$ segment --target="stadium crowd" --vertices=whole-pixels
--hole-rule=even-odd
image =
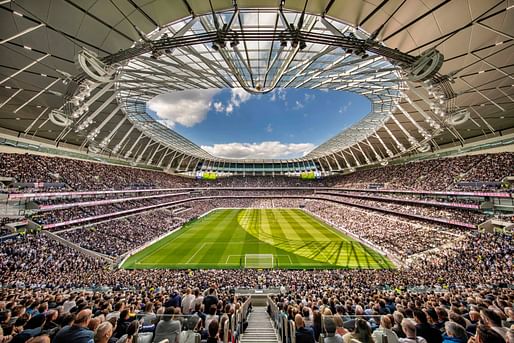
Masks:
[[[285,176],[238,176],[219,179],[212,181],[183,178],[158,171],[153,171],[96,162],[28,154],[16,154],[0,153],[0,169],[4,177],[14,177],[19,182],[33,183],[38,182],[64,182],[72,190],[97,190],[163,187],[306,187],[322,187],[337,186],[367,188],[369,184],[382,184],[389,189],[432,190],[447,190],[458,189],[459,182],[499,182],[505,177],[510,175],[514,169],[514,153],[483,154],[425,160],[365,170],[359,170],[351,174],[316,180],[302,180]]]
[[[155,205],[176,201],[188,198],[188,195],[183,195],[179,196],[174,196],[159,198],[144,199],[144,198],[115,203],[92,206],[79,206],[62,209],[39,212],[36,213],[30,217],[36,223],[41,224],[58,223],[74,219],[85,218],[100,215],[119,212],[120,211]]]
[[[451,320],[463,326],[472,333],[479,317],[483,314],[482,324],[488,323],[506,336],[507,330],[498,328],[514,321],[512,310],[514,295],[511,289],[505,288],[514,283],[512,264],[513,245],[512,237],[473,232],[440,251],[418,257],[396,270],[264,270],[180,270],[112,270],[98,260],[83,255],[43,235],[18,238],[1,245],[0,273],[4,287],[0,294],[0,307],[2,329],[7,340],[12,333],[29,336],[47,333],[59,342],[59,336],[67,333],[66,324],[79,325],[85,310],[94,324],[84,326],[92,330],[86,333],[91,336],[101,322],[114,318],[114,336],[120,338],[129,332],[130,320],[142,318],[157,333],[160,324],[153,326],[161,313],[175,315],[196,313],[200,319],[196,319],[197,330],[206,337],[209,326],[205,321],[212,307],[198,299],[200,292],[193,289],[205,290],[216,284],[217,299],[210,318],[220,318],[234,310],[234,288],[277,288],[284,292],[274,300],[288,317],[294,319],[299,314],[315,325],[320,313],[327,316],[326,322],[332,313],[341,316],[340,334],[351,334],[356,320],[367,320],[371,329],[386,325],[376,316],[393,314],[391,322],[399,338],[408,331],[400,330],[403,317],[418,319],[420,324],[427,324],[417,311],[425,312],[428,323],[437,328],[439,335],[449,334],[445,321]],[[113,290],[75,292],[74,287],[111,286]],[[485,310],[493,310],[495,315]]]
[[[144,244],[145,243],[179,227],[190,218],[174,217],[169,209],[162,209],[110,221],[90,226],[85,228],[68,230],[58,233],[59,236],[86,249],[95,251],[110,256],[119,256]]]
[[[184,187],[190,184],[190,179],[184,178],[157,171],[152,171],[103,163],[81,160],[29,154],[16,154],[0,153],[0,169],[4,177],[14,177],[19,182],[27,183],[48,182],[65,182],[71,190],[99,190],[164,187]]]
[[[311,212],[337,227],[341,228],[366,241],[378,247],[389,255],[395,256],[405,260],[408,256],[439,247],[459,237],[461,231],[456,229],[444,228],[423,222],[401,219],[395,216],[379,214],[374,211],[359,209],[353,207],[322,201],[307,201],[305,208]]]
[[[378,201],[370,199],[360,199],[352,197],[346,197],[338,195],[323,195],[323,198],[338,200],[343,200],[346,202],[367,206],[373,208],[379,209],[381,208],[393,211],[397,213],[419,215],[424,217],[455,221],[464,223],[479,224],[486,220],[488,217],[487,215],[476,211],[455,209],[415,204],[403,204],[392,202],[382,201]]]
[[[359,170],[349,175],[340,177],[333,185],[344,187],[367,188],[369,184],[381,184],[390,189],[422,190],[433,191],[458,190],[458,182],[499,182],[505,177],[513,174],[514,166],[514,153],[500,153],[498,154],[484,154],[434,159],[387,166],[368,170]]]
[[[397,270],[128,270],[115,268],[105,260],[79,251],[43,233],[22,235],[0,242],[0,343],[39,342],[131,342],[148,331],[155,342],[166,337],[178,343],[196,332],[208,342],[218,342],[226,334],[223,323],[233,317],[246,300],[235,295],[235,288],[273,288],[281,290],[268,310],[275,318],[280,316],[295,321],[301,342],[317,342],[321,333],[327,336],[326,342],[363,342],[382,343],[382,336],[386,334],[389,343],[460,343],[514,343],[513,331],[508,329],[514,322],[514,244],[512,234],[481,233],[379,214],[373,211],[321,201],[305,201],[301,199],[245,199],[236,197],[193,202],[173,209],[165,209],[99,224],[92,227],[60,232],[59,236],[90,250],[111,256],[119,256],[215,208],[270,207],[302,207],[337,227],[402,260]],[[160,172],[82,161],[34,155],[0,154],[0,176],[11,176],[22,182],[64,182],[72,190],[95,190],[146,187],[216,186],[221,187],[294,187],[325,186],[366,187],[371,183],[382,183],[389,188],[421,190],[454,190],[461,181],[499,181],[514,170],[514,154],[505,154],[477,155],[417,162],[358,172],[349,175],[305,182],[286,177],[239,177],[220,179],[214,182],[181,178]],[[148,199],[118,204],[44,212],[33,217],[39,223],[55,222],[153,204]],[[379,202],[380,206],[394,211],[460,220],[476,223],[483,219],[478,214],[446,209]],[[352,199],[355,203],[376,206],[377,202],[364,199]],[[238,335],[241,328],[229,335]]]

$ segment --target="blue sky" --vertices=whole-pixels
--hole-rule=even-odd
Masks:
[[[241,89],[209,89],[177,92],[161,95],[148,102],[148,112],[155,118],[216,156],[232,158],[291,158],[300,157],[364,116],[370,111],[370,103],[365,97],[349,92],[296,89],[277,89],[265,95],[252,95]]]

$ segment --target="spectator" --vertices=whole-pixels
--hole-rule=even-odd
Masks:
[[[324,343],[340,343],[344,342],[342,336],[336,333],[336,324],[333,318],[329,316],[325,316],[323,321],[324,323]],[[378,340],[377,343],[379,343]],[[390,342],[393,343],[395,342]]]
[[[314,331],[310,328],[305,326],[304,320],[302,316],[300,314],[296,314],[294,318],[295,325],[296,329],[296,343],[315,343]]]
[[[467,343],[468,339],[465,328],[462,326],[454,322],[450,321],[449,321],[445,323],[445,333],[443,336],[443,343]]]
[[[416,322],[416,333],[417,335],[426,339],[427,343],[441,343],[443,340],[440,330],[437,329],[433,326],[428,323],[428,319],[425,313],[419,309],[415,309],[413,315]]]
[[[70,342],[83,343],[88,343],[93,340],[94,335],[92,331],[87,329],[92,313],[90,309],[84,309],[79,312],[76,317],[72,325],[64,327],[63,329],[58,332],[54,340],[54,343],[66,343]]]
[[[490,327],[482,324],[477,326],[477,328],[476,335],[472,337],[468,340],[468,343],[504,343],[506,342],[504,338],[496,331]]]
[[[402,320],[401,324],[402,328],[405,333],[406,337],[404,338],[400,338],[399,341],[401,343],[427,343],[427,341],[422,337],[417,335],[416,330],[416,322],[410,318],[406,318]]]
[[[375,343],[383,343],[383,336],[387,337],[387,343],[397,343],[399,342],[397,334],[392,330],[392,324],[390,318],[386,315],[382,315],[380,318],[380,325],[378,329],[373,332],[373,338]]]
[[[107,321],[101,323],[97,328],[94,335],[94,343],[108,343],[113,333],[113,327],[111,323]]]
[[[214,319],[209,324],[207,332],[208,332],[208,336],[206,342],[207,343],[218,343],[220,342],[218,338],[219,328],[218,320]]]
[[[504,327],[502,327],[502,322],[501,318],[494,310],[490,309],[483,309],[480,314],[484,324],[488,325],[490,327],[499,334],[505,339],[507,334],[508,329]]]
[[[355,328],[354,332],[348,333],[343,336],[344,343],[350,343],[354,340],[363,343],[372,343],[374,342],[371,329],[367,321],[361,318],[357,318],[355,322]]]
[[[181,323],[174,316],[175,312],[175,308],[171,307],[166,307],[163,317],[157,324],[154,337],[154,342],[157,343],[167,338],[170,343],[178,343],[178,340],[181,329]]]

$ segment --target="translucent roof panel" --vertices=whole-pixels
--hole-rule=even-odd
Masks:
[[[164,51],[162,55],[156,56],[146,53],[128,61],[120,70],[117,85],[118,98],[130,120],[140,127],[139,122],[145,122],[144,130],[151,136],[158,137],[165,144],[187,150],[192,154],[204,158],[213,158],[196,145],[146,115],[142,105],[156,95],[180,90],[216,88],[242,88],[253,93],[265,93],[277,88],[298,88],[340,90],[354,92],[366,96],[372,103],[373,110],[360,121],[313,150],[307,157],[311,158],[324,155],[330,151],[354,144],[368,135],[370,130],[378,129],[388,117],[399,101],[401,92],[406,88],[400,73],[400,69],[381,56],[370,53],[359,55],[340,47],[319,43],[306,43],[276,39],[274,33],[287,32],[287,26],[300,26],[301,13],[285,12],[283,16],[277,10],[240,10],[186,18],[163,27],[149,34],[151,39],[199,36],[212,32],[220,28],[235,29],[245,37],[232,37],[231,41],[215,43],[188,45]],[[353,37],[366,38],[366,34],[341,22],[306,14],[301,24],[304,31],[337,37]],[[257,34],[261,36],[258,40],[249,38]],[[269,35],[270,40],[261,39]]]

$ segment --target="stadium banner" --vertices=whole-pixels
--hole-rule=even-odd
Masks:
[[[99,195],[104,194],[134,193],[145,192],[156,192],[171,191],[179,189],[189,189],[187,188],[167,188],[157,189],[148,188],[144,189],[126,189],[122,190],[100,191],[64,192],[39,192],[33,193],[11,193],[8,195],[8,199],[40,198],[60,197],[69,196]]]
[[[451,207],[458,208],[473,209],[478,210],[481,208],[480,205],[475,204],[455,203],[448,203],[436,201],[418,200],[413,199],[391,198],[393,197],[386,198],[378,196],[374,196],[359,194],[344,193],[324,192],[317,192],[320,194],[333,195],[354,198],[358,198],[356,199],[362,198],[382,201],[382,200],[386,199],[390,201],[404,203],[415,203],[425,205],[437,206],[442,207]]]
[[[369,189],[369,188],[364,191],[371,192],[392,193],[415,194],[421,194],[444,195],[457,196],[486,197],[505,198],[509,198],[514,197],[514,194],[509,193],[505,192],[472,192],[450,191],[425,191],[411,190],[389,189]],[[333,190],[356,191],[361,192],[365,189],[354,188],[334,187]]]
[[[311,180],[315,179],[315,176],[313,171],[309,172],[304,172],[300,173],[300,178],[304,180]]]
[[[216,180],[217,178],[217,174],[214,172],[204,172],[202,176],[202,179],[205,180]]]
[[[170,197],[178,196],[183,195],[187,195],[190,193],[186,192],[187,193],[171,193],[147,196],[135,197],[122,198],[91,201],[71,203],[58,204],[54,205],[40,205],[39,208],[41,210],[52,210],[69,208],[74,207],[84,206],[84,207],[101,205],[118,203],[122,202],[138,200],[149,199],[154,199]]]
[[[300,174],[300,178],[303,180],[309,180],[320,179],[321,177],[321,173],[318,171],[310,171],[306,172],[301,172]]]

